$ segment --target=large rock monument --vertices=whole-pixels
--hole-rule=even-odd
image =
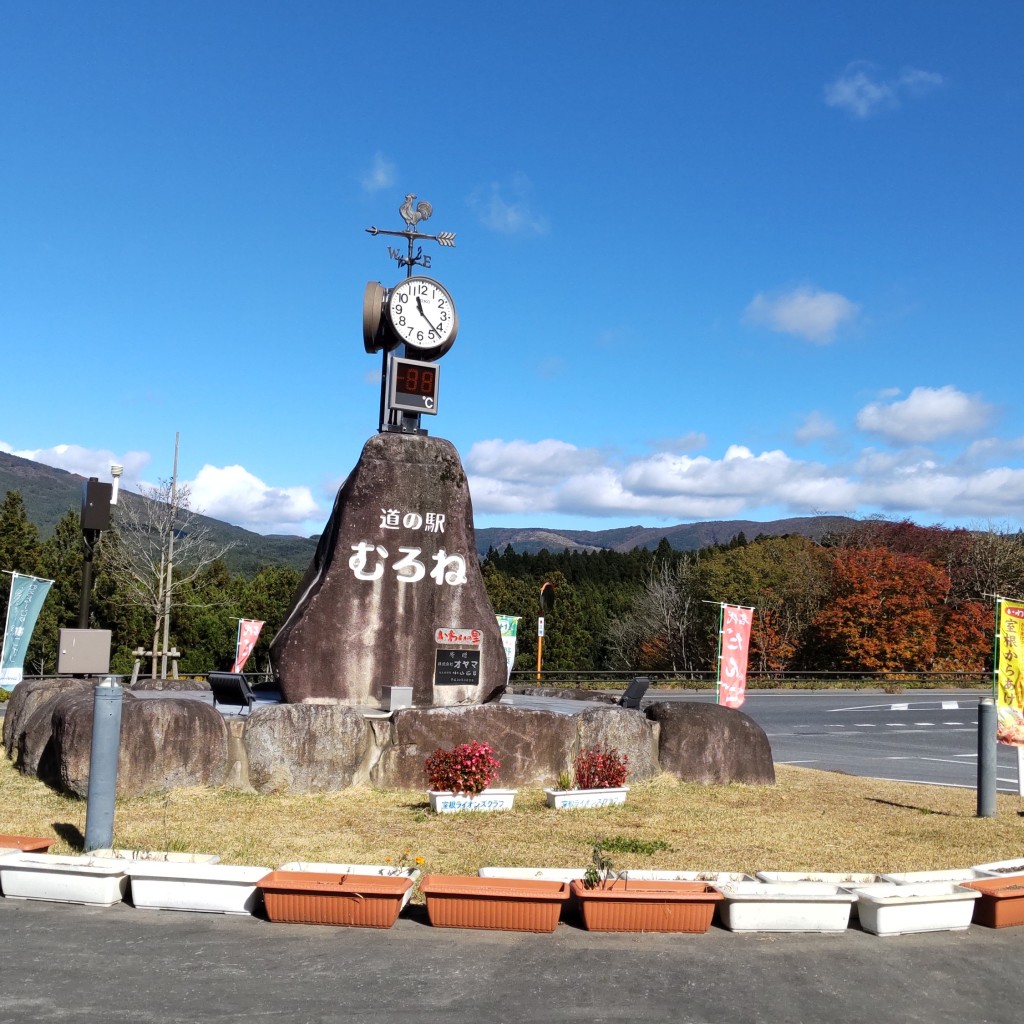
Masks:
[[[507,662],[497,621],[484,587],[476,552],[470,495],[463,467],[454,446],[446,440],[416,434],[382,433],[367,440],[356,467],[339,490],[334,509],[286,621],[271,645],[271,659],[285,701],[295,703],[312,698],[335,698],[345,705],[386,705],[387,686],[411,686],[416,706],[448,706],[497,700],[507,683]]]

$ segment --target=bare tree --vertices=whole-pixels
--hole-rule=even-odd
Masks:
[[[154,617],[151,677],[156,678],[161,625],[166,638],[173,597],[230,548],[230,544],[219,546],[212,541],[210,527],[203,522],[199,512],[191,509],[189,487],[162,479],[157,486],[141,487],[138,495],[122,491],[113,519],[111,543],[104,545],[104,564],[115,581],[124,602],[140,605]]]

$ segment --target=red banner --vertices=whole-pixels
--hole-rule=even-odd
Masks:
[[[244,665],[255,646],[264,623],[263,621],[241,619],[239,622],[235,661],[231,669],[232,673],[240,673]]]
[[[719,704],[737,709],[744,703],[749,643],[753,613],[752,608],[722,604],[722,619],[718,685]]]

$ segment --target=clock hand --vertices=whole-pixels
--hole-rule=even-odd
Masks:
[[[439,334],[438,330],[427,317],[424,311],[420,297],[417,296],[416,301],[417,308],[420,314],[427,323],[430,328],[437,334]]]

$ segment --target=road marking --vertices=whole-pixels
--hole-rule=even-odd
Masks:
[[[943,710],[958,710],[960,706],[958,701],[943,701],[941,705]]]
[[[876,723],[855,723],[855,727],[862,728],[871,728],[876,727]]]
[[[800,760],[778,761],[774,763],[789,764],[804,764],[817,763],[817,759],[806,759],[804,760]]]
[[[891,711],[905,711],[909,709],[909,704],[905,703],[900,704],[893,704],[889,707]]]

